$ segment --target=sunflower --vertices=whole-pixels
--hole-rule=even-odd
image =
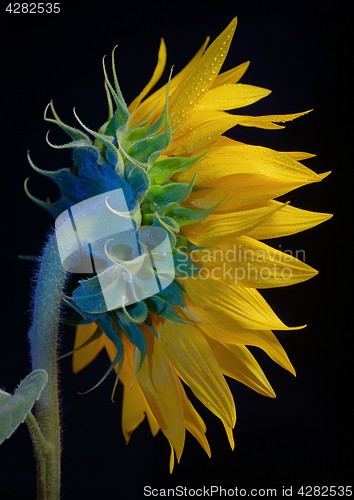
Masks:
[[[114,88],[110,83],[104,66],[109,112],[108,120],[97,133],[92,131],[77,118],[86,133],[64,124],[50,103],[54,118],[45,118],[59,125],[73,139],[69,144],[54,147],[68,147],[74,150],[74,166],[72,171],[46,172],[32,165],[38,172],[54,179],[61,189],[62,197],[53,204],[33,199],[56,217],[67,208],[98,193],[121,187],[124,191],[135,226],[159,226],[167,231],[171,243],[176,278],[163,290],[151,297],[109,312],[93,300],[92,290],[97,290],[97,277],[80,280],[66,295],[65,300],[76,312],[68,321],[77,325],[73,356],[73,372],[77,373],[93,361],[104,348],[112,363],[99,383],[114,369],[118,380],[123,384],[122,430],[128,444],[132,433],[146,416],[153,436],[161,429],[171,445],[170,472],[174,466],[174,457],[181,458],[187,430],[196,438],[207,454],[211,455],[204,422],[187,396],[185,386],[223,423],[231,448],[235,446],[232,433],[236,420],[235,403],[224,376],[231,377],[263,395],[275,398],[273,388],[247,346],[256,346],[264,350],[278,365],[295,374],[295,370],[272,330],[286,330],[303,327],[288,327],[278,318],[257,289],[286,286],[302,282],[318,273],[297,258],[270,247],[261,241],[293,234],[315,226],[331,217],[327,214],[305,211],[274,199],[298,187],[322,180],[327,174],[318,175],[299,162],[314,155],[298,152],[279,152],[263,147],[241,143],[222,135],[236,125],[269,129],[283,129],[282,124],[309,112],[283,115],[253,116],[226,112],[247,106],[270,94],[268,89],[238,83],[248,67],[248,62],[220,74],[237,24],[236,18],[207,49],[208,39],[187,66],[157,91],[150,93],[162,75],[166,61],[166,46],[161,39],[157,65],[150,81],[129,106],[125,105],[116,76],[113,57]]]

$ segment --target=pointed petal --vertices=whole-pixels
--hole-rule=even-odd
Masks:
[[[264,330],[256,330],[246,329],[242,327],[235,321],[225,315],[221,312],[211,308],[207,310],[192,304],[189,298],[188,309],[184,310],[186,317],[191,320],[198,321],[198,328],[206,335],[218,341],[227,345],[246,345],[255,346],[265,351],[271,359],[290,372],[295,376],[295,371],[285,351],[274,334],[270,331]]]
[[[211,146],[222,134],[239,123],[239,118],[223,111],[215,111],[195,110],[188,119],[175,131],[171,145],[165,150],[165,154],[172,155],[180,155],[191,154],[204,147]]]
[[[265,97],[271,93],[271,91],[266,89],[250,85],[240,84],[224,84],[207,91],[201,100],[198,106],[198,110],[231,110],[247,106]]]
[[[221,213],[232,212],[251,205],[260,204],[267,200],[273,199],[301,186],[318,181],[307,177],[301,181],[295,182],[291,179],[285,180],[254,173],[246,174],[239,174],[229,175],[202,185],[203,189],[192,192],[188,199],[188,203],[198,208],[208,209],[223,201],[218,206],[213,213]]]
[[[236,417],[234,404],[232,395],[213,354],[205,339],[199,330],[191,325],[177,324],[167,320],[158,326],[158,335],[163,349],[170,359],[181,377],[189,386],[197,398],[211,411],[220,418],[225,420],[231,428],[234,426]]]
[[[193,250],[191,256],[193,260],[199,259],[198,265],[202,265],[210,271],[209,275],[214,279],[222,279],[224,283],[231,285],[240,285],[244,287],[261,288],[268,288],[293,285],[309,279],[317,274],[316,270],[289,254],[281,252],[257,240],[243,236],[231,242],[222,243],[215,247]]]
[[[284,123],[288,121],[291,121],[312,111],[313,110],[306,110],[308,111],[298,113],[279,115],[253,116],[238,116],[239,120],[239,124],[244,126],[261,128],[268,129],[276,129],[285,128],[282,126],[276,124],[280,123]]]
[[[135,374],[133,361],[134,353],[134,346],[123,333],[122,338],[124,346],[124,361],[120,373],[119,378],[124,387],[123,392],[122,423],[122,430],[127,444],[128,443],[132,433],[145,418],[146,403],[136,379],[134,383]]]
[[[184,447],[185,435],[184,417],[182,404],[179,389],[179,380],[171,363],[165,354],[159,342],[154,340],[152,333],[148,341],[148,353],[137,376],[137,379],[144,395],[162,431],[176,451],[177,458],[179,462]],[[136,356],[135,363],[135,369],[137,369],[139,362],[139,356]]]
[[[160,115],[163,110],[167,84],[155,91],[155,92],[139,105],[137,110],[131,120],[131,125],[138,122],[148,115],[154,108],[154,112],[148,123],[155,121],[156,117]],[[169,95],[171,95],[176,88],[183,80],[195,64],[199,61],[203,54],[209,41],[208,37],[203,45],[192,59],[177,75],[172,78],[170,82]]]
[[[277,206],[269,207],[270,206],[224,214],[210,215],[200,222],[184,226],[181,229],[182,233],[194,244],[200,246],[218,245],[223,242],[232,240],[244,234],[248,233],[264,220],[272,215],[272,210],[281,208]]]
[[[197,165],[193,165],[187,170],[176,174],[172,177],[179,182],[190,182],[194,175],[198,166],[197,185],[203,185],[234,174],[255,174],[267,176],[279,182],[292,183],[319,182],[321,177],[285,153],[275,151],[264,147],[242,144],[225,137],[222,137],[216,146],[200,159]]]
[[[146,408],[145,410],[150,429],[153,436],[156,436],[160,429],[160,427],[155,417],[146,400],[144,396],[144,399],[146,403]]]
[[[219,280],[217,281],[203,277],[198,274],[192,277],[184,279],[183,282],[188,294],[197,305],[206,308],[212,308],[224,314],[228,317],[234,320],[243,328],[256,329],[262,329],[266,330],[271,329],[281,330],[296,329],[299,327],[290,328],[286,326],[275,314],[265,300],[258,291],[252,288],[244,288],[240,286],[230,286]]]
[[[208,90],[219,72],[228,52],[233,35],[236,28],[237,20],[236,17],[211,45],[200,60],[177,88],[171,97],[170,108],[171,124],[173,129],[183,122],[202,98],[204,93]]]
[[[161,77],[165,67],[167,55],[165,42],[162,38],[161,41],[160,46],[158,54],[158,61],[156,67],[152,76],[150,80],[143,90],[132,102],[129,106],[128,109],[130,113],[133,113],[135,109],[150,91],[154,87]]]
[[[246,347],[242,345],[225,345],[209,337],[205,337],[210,346],[217,360],[223,374],[237,380],[259,393],[269,397],[275,397],[275,394],[270,384],[258,363]]]
[[[280,237],[298,233],[313,227],[331,218],[332,214],[314,212],[301,209],[287,205],[275,212],[261,222],[260,222],[259,226],[249,231],[248,235],[256,239],[266,239]],[[277,201],[272,201],[267,203],[268,207],[272,206],[274,207],[279,206]]]
[[[104,341],[105,335],[101,335],[98,339],[92,342],[86,346],[73,353],[72,364],[73,373],[77,373],[80,371],[93,361],[104,347]],[[97,328],[97,323],[90,323],[92,324],[77,325],[74,345],[74,349],[76,349],[86,342],[89,338],[93,335]]]
[[[234,438],[233,436],[233,432],[232,428],[227,425],[225,421],[223,421],[223,424],[228,438],[231,449],[234,450],[235,446]]]
[[[249,66],[250,61],[246,61],[248,62],[243,63],[232,69],[222,73],[218,75],[211,86],[212,89],[218,86],[231,83],[234,84],[238,82],[242,77],[245,73]]]
[[[198,413],[195,409],[190,401],[187,396],[181,383],[180,385],[181,397],[183,407],[185,423],[186,428],[197,440],[202,447],[206,452],[209,457],[211,456],[210,446],[205,435],[206,431],[206,427],[204,422]]]

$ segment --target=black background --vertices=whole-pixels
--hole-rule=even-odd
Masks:
[[[213,41],[236,15],[239,24],[223,71],[250,59],[251,64],[242,82],[271,89],[273,94],[244,111],[248,114],[282,114],[314,109],[313,113],[288,124],[283,131],[266,131],[240,127],[227,134],[236,139],[285,151],[307,151],[318,155],[304,163],[317,172],[334,171],[323,183],[304,187],[286,196],[296,207],[336,214],[333,219],[307,232],[272,242],[283,250],[305,249],[306,261],[321,273],[309,282],[280,290],[266,290],[263,294],[284,322],[290,325],[309,324],[305,330],[277,333],[298,373],[296,379],[272,362],[261,351],[253,349],[276,393],[277,399],[268,399],[230,380],[238,415],[235,431],[235,450],[231,452],[221,423],[198,403],[194,403],[207,424],[212,456],[210,460],[195,440],[188,434],[184,452],[172,475],[168,471],[170,447],[161,432],[153,439],[145,420],[134,433],[127,447],[120,429],[121,386],[114,404],[109,400],[114,377],[86,396],[77,394],[92,386],[104,371],[108,361],[104,354],[78,375],[72,375],[70,358],[60,362],[63,406],[63,499],[143,498],[143,485],[159,488],[181,485],[190,488],[218,485],[228,488],[277,488],[280,497],[282,486],[297,488],[302,485],[351,485],[353,469],[348,454],[352,448],[351,404],[352,394],[351,343],[352,331],[352,253],[350,235],[352,228],[350,187],[352,180],[351,129],[347,114],[351,102],[349,78],[350,56],[350,2],[292,2],[250,1],[158,4],[154,3],[90,2],[77,0],[61,4],[62,14],[43,15],[35,14],[20,15],[1,12],[2,104],[1,136],[2,270],[0,386],[11,392],[30,370],[27,337],[30,282],[34,267],[32,263],[17,259],[17,254],[38,254],[52,224],[51,217],[28,200],[23,191],[24,178],[30,177],[29,189],[36,197],[56,199],[57,192],[51,183],[33,172],[25,159],[28,148],[35,165],[46,170],[70,166],[70,153],[51,149],[44,140],[49,127],[53,143],[66,142],[66,136],[42,120],[45,105],[53,98],[58,113],[65,123],[75,125],[72,107],[89,127],[96,130],[106,120],[107,110],[100,59],[117,44],[116,61],[121,88],[129,103],[147,83],[155,66],[160,37],[164,37],[169,51],[164,83],[173,64],[177,73],[192,57],[209,34]],[[0,499],[35,499],[35,467],[27,428],[23,425],[0,447]],[[62,352],[72,349],[74,330],[64,329],[61,335]]]

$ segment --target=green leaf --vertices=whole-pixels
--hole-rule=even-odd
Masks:
[[[186,170],[200,160],[205,154],[195,157],[182,157],[160,158],[156,160],[148,172],[150,179],[152,185],[160,185],[167,181],[174,173],[180,172]]]
[[[15,392],[13,396],[3,391],[0,391],[0,444],[12,435],[19,425],[24,422],[28,413],[30,412],[36,400],[38,400],[43,389],[48,379],[47,371],[41,370],[36,370],[27,376],[21,383]]]

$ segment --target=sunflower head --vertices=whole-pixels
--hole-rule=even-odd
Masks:
[[[238,83],[249,65],[245,63],[220,74],[236,27],[236,18],[206,50],[208,39],[185,68],[154,93],[150,92],[162,75],[166,61],[166,46],[161,39],[157,66],[149,82],[129,106],[125,103],[116,74],[113,51],[112,58],[113,86],[109,80],[103,63],[109,112],[107,120],[97,132],[88,128],[73,111],[81,129],[63,124],[51,103],[46,107],[45,120],[56,124],[70,136],[70,142],[54,148],[70,148],[73,152],[73,167],[55,172],[40,170],[29,160],[35,171],[53,179],[60,188],[61,196],[54,204],[37,200],[26,190],[29,197],[55,217],[59,251],[73,258],[67,269],[72,272],[80,258],[89,265],[71,274],[64,301],[75,313],[66,321],[78,326],[73,358],[75,373],[89,364],[103,347],[107,350],[112,363],[97,385],[115,368],[116,374],[115,388],[119,379],[124,386],[122,427],[127,440],[146,414],[153,434],[161,428],[179,459],[183,450],[185,430],[189,430],[210,455],[205,425],[187,397],[181,380],[223,422],[231,445],[236,416],[234,402],[224,377],[229,376],[268,396],[275,396],[272,388],[246,345],[255,345],[265,350],[273,360],[294,373],[293,368],[271,329],[288,329],[274,313],[256,289],[294,284],[310,278],[317,272],[304,263],[269,247],[259,240],[288,235],[311,227],[327,219],[329,215],[303,211],[274,199],[304,184],[321,181],[327,174],[317,175],[298,161],[313,156],[306,153],[285,153],[237,142],[222,135],[235,125],[268,129],[284,128],[280,124],[305,114],[253,116],[225,112],[247,106],[268,95],[270,90]],[[87,268],[97,273],[88,276]]]

